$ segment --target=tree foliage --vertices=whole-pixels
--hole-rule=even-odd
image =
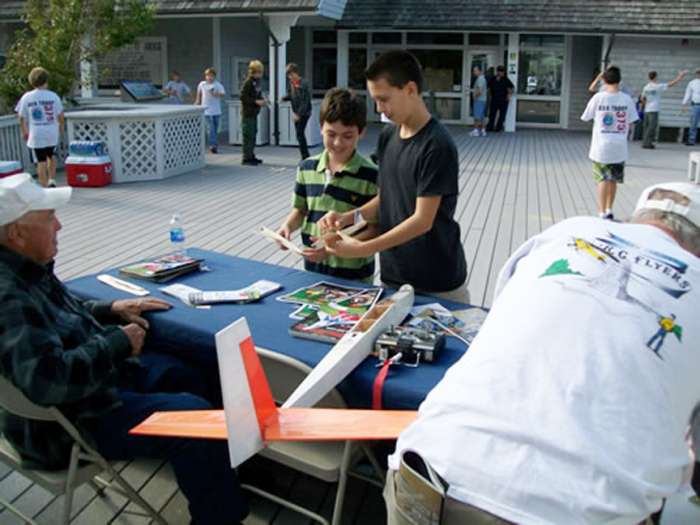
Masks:
[[[6,65],[0,74],[0,97],[10,108],[29,87],[27,77],[33,67],[40,66],[50,71],[50,87],[62,97],[70,95],[77,86],[79,79],[78,71],[81,60],[98,59],[112,50],[131,43],[139,36],[149,31],[153,24],[154,6],[146,0],[27,0],[23,17],[25,27],[16,33],[14,43],[8,52]]]

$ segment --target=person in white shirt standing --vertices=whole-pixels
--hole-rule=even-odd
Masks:
[[[589,157],[593,162],[593,175],[597,185],[597,203],[600,217],[608,219],[614,218],[612,209],[618,183],[624,183],[624,169],[628,154],[627,138],[630,124],[638,120],[638,115],[632,98],[619,90],[621,75],[619,67],[611,66],[603,73],[602,78],[605,89],[592,97],[581,117],[583,121],[594,121]]]
[[[399,437],[394,454],[390,456],[385,495],[390,525],[417,524],[638,525],[661,507],[663,499],[683,490],[691,474],[693,459],[685,437],[689,416],[700,395],[700,354],[698,350],[700,295],[700,185],[681,182],[653,185],[642,193],[630,223],[618,223],[591,217],[576,217],[561,222],[527,241],[508,260],[498,276],[493,307],[467,352],[445,375],[420,406],[418,417]]]
[[[15,111],[18,115],[21,131],[37,167],[37,174],[41,185],[45,187],[56,187],[56,162],[54,157],[64,123],[64,114],[63,107],[60,97],[48,88],[49,74],[44,68],[36,67],[30,71],[28,79],[30,84],[34,89],[24,94],[15,107]]]
[[[473,89],[473,101],[472,108],[474,123],[474,128],[470,135],[473,136],[485,136],[486,132],[484,128],[484,121],[486,112],[487,92],[487,82],[479,66],[474,66],[472,72],[473,76],[476,77]]]
[[[644,87],[642,91],[642,100],[644,104],[643,137],[643,143],[642,147],[646,149],[654,149],[659,120],[661,93],[672,87],[681,81],[687,73],[685,70],[678,73],[677,77],[667,83],[657,83],[657,71],[652,71],[648,73],[649,82]]]
[[[210,152],[216,154],[218,151],[218,131],[222,110],[221,100],[225,97],[225,91],[223,85],[216,80],[216,73],[215,69],[210,67],[204,71],[205,79],[199,83],[196,94],[195,105],[202,105],[205,109],[205,118],[207,122]]]
[[[700,124],[700,69],[696,69],[696,78],[689,83],[686,89],[683,101],[683,105],[691,104],[691,116],[687,145],[691,146],[696,144],[697,134],[697,129]]]

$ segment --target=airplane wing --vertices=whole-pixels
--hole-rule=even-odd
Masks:
[[[284,441],[330,441],[361,440],[394,440],[417,417],[417,411],[394,410],[316,409],[312,408],[279,409],[265,424],[263,432],[263,442]],[[229,436],[227,429],[224,410],[208,410],[202,411],[157,412],[132,429],[129,434],[151,436],[193,438],[226,440]]]

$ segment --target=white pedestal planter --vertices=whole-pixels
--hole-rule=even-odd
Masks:
[[[241,104],[240,100],[233,100],[228,102],[229,120],[229,144],[238,145],[242,145],[241,120]],[[256,141],[256,146],[264,145],[270,143],[270,134],[269,129],[270,113],[268,107],[263,107],[258,115],[258,121]]]
[[[279,109],[280,117],[280,145],[287,146],[298,146],[290,102],[282,102]],[[305,133],[308,146],[311,147],[321,144],[322,140],[320,128],[319,117],[321,101],[316,99],[312,101],[312,114],[307,124]]]
[[[205,130],[203,108],[196,106],[116,104],[99,108],[66,112],[66,118],[69,141],[80,140],[103,141],[107,146],[107,152],[113,162],[113,183],[162,179],[205,167]]]

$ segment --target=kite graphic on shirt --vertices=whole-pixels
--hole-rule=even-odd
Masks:
[[[676,318],[675,314],[671,314],[667,317],[663,316],[658,316],[658,320],[657,320],[659,327],[657,331],[649,340],[646,345],[649,348],[660,358],[659,352],[667,335],[673,333],[679,342],[682,341],[682,327],[675,322]]]

